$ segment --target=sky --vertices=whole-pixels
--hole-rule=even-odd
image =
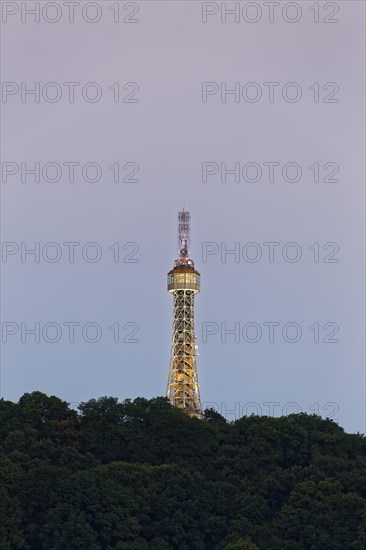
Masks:
[[[38,390],[75,404],[109,394],[122,399],[165,395],[169,365],[173,303],[166,287],[166,276],[177,256],[177,212],[184,207],[191,212],[191,255],[201,276],[201,293],[197,295],[195,327],[200,354],[197,361],[203,407],[213,407],[230,421],[250,413],[278,415],[301,411],[335,419],[349,432],[365,432],[365,131],[365,8],[363,2],[198,2],[194,1],[80,2],[2,2],[2,300],[1,398],[17,401],[23,393]]]

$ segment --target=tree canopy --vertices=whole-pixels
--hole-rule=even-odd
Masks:
[[[8,550],[151,550],[363,550],[366,546],[366,440],[361,434],[348,434],[333,421],[302,413],[280,418],[249,416],[230,423],[214,410],[206,410],[202,421],[185,415],[178,409],[172,407],[165,398],[126,400],[120,403],[114,397],[103,397],[82,403],[77,412],[57,397],[35,392],[22,396],[18,403],[0,400],[0,549]]]

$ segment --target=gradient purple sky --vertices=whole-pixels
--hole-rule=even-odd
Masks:
[[[222,23],[218,14],[202,24],[200,2],[139,2],[138,24],[113,23],[110,1],[103,1],[103,18],[93,25],[82,20],[78,11],[73,25],[63,19],[53,25],[45,21],[21,23],[19,13],[2,24],[2,80],[8,82],[26,82],[30,87],[36,82],[99,82],[104,97],[95,104],[78,99],[71,105],[64,97],[57,103],[21,101],[18,94],[3,104],[2,162],[28,163],[98,162],[103,169],[103,178],[95,184],[83,180],[34,183],[30,177],[24,184],[17,175],[2,183],[2,240],[6,242],[98,242],[104,253],[98,264],[81,260],[79,253],[74,263],[21,262],[18,254],[2,264],[2,321],[28,324],[71,321],[99,323],[103,329],[102,340],[92,345],[79,337],[70,345],[66,333],[58,343],[21,343],[19,333],[2,346],[1,396],[15,401],[25,392],[40,390],[75,403],[106,394],[124,398],[163,396],[168,374],[173,303],[166,289],[166,276],[176,255],[176,213],[183,205],[192,212],[192,256],[202,276],[202,287],[196,301],[196,329],[200,351],[198,366],[203,404],[216,403],[223,414],[254,401],[268,415],[268,402],[276,403],[277,415],[292,401],[309,413],[317,402],[321,415],[331,415],[334,402],[339,410],[333,415],[347,431],[365,431],[365,402],[364,187],[365,7],[362,1],[339,2],[338,24],[313,23],[309,2],[300,2],[303,12],[300,22],[289,24],[279,17],[271,24],[265,16],[256,23]],[[303,178],[291,184],[278,177],[274,183],[220,182],[217,176],[201,182],[201,164],[205,162],[297,162],[303,169]],[[220,102],[218,94],[202,104],[201,86],[203,82],[233,83],[298,82],[304,93],[299,103],[284,102],[279,92],[273,104],[263,99],[258,102]],[[202,322],[225,323],[229,326],[254,322],[298,322],[303,329],[303,339],[291,345],[278,336],[272,344],[264,336],[258,343],[236,342],[230,337],[222,344],[219,333],[202,343]],[[202,242],[226,243],[228,248],[250,242],[298,242],[304,257],[295,264],[283,260],[236,263],[231,255],[222,263],[218,254],[202,262]],[[139,163],[139,183],[113,183],[108,167],[117,161]],[[332,320],[340,326],[338,344],[313,343],[308,327],[316,321],[323,325]],[[118,81],[139,83],[139,103],[113,103],[109,86]],[[338,242],[340,263],[314,263],[308,247],[313,243]],[[118,241],[139,243],[138,263],[114,263],[109,246]],[[339,183],[314,183],[309,165],[335,162],[340,166]],[[338,103],[313,103],[310,84],[339,83]],[[138,322],[138,343],[113,343],[112,323]]]

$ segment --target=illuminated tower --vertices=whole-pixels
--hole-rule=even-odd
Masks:
[[[170,365],[167,388],[167,397],[173,406],[178,407],[191,416],[202,418],[200,395],[196,365],[197,347],[195,343],[194,320],[194,297],[200,290],[200,275],[194,268],[194,262],[189,257],[188,246],[190,242],[190,213],[183,210],[178,215],[178,245],[179,259],[175,260],[175,266],[168,274],[168,290],[173,296],[174,303],[172,343]]]

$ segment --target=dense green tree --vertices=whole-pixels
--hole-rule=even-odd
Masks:
[[[20,468],[14,464],[4,455],[0,452],[0,544],[1,550],[19,549],[24,548],[25,542],[21,525],[22,521],[22,513],[21,502],[14,493],[14,489],[21,478],[22,472]]]
[[[258,550],[258,546],[251,541],[251,540],[246,537],[244,538],[239,538],[234,542],[229,543],[224,546],[222,550]]]
[[[202,421],[187,416],[171,406],[165,398],[127,400],[120,403],[114,397],[103,397],[80,404],[78,413],[57,397],[35,392],[24,395],[17,404],[0,399],[0,550],[21,550],[170,550],[360,550],[366,547],[366,440],[361,434],[348,434],[334,422],[312,415],[300,414],[277,418],[249,416],[230,423],[214,410],[206,410]]]
[[[353,493],[343,493],[340,482],[327,478],[317,483],[309,481],[299,483],[291,493],[287,503],[275,518],[272,525],[275,536],[271,538],[272,547],[270,543],[268,548],[276,548],[280,541],[286,548],[303,549],[331,548],[335,550],[342,550],[350,548],[361,549],[366,547],[366,540],[360,528],[366,525],[366,500]]]

